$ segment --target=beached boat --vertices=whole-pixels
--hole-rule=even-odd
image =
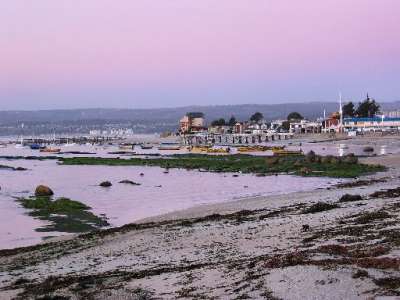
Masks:
[[[281,156],[298,155],[303,155],[303,151],[301,150],[289,150],[279,149],[275,149],[277,150],[272,150],[273,154],[277,156]]]
[[[153,145],[143,144],[140,145],[140,146],[142,150],[148,150],[153,149]]]
[[[178,143],[161,143],[159,147],[158,146],[158,150],[164,151],[165,150],[179,150],[181,149],[181,145]]]
[[[37,150],[44,149],[45,147],[45,146],[35,143],[31,144],[29,146],[31,150]]]
[[[209,148],[208,150],[207,148],[207,153],[218,153],[225,154],[230,153],[230,148]]]
[[[237,148],[238,152],[263,152],[269,150],[269,147],[265,146],[255,145],[257,146],[242,146]]]
[[[131,150],[134,149],[135,144],[124,143],[120,143],[122,144],[119,144],[119,149],[127,149]]]
[[[191,146],[193,147],[189,147],[189,151],[193,153],[207,153],[207,151],[211,148],[208,146]]]
[[[61,149],[57,148],[46,148],[48,147],[41,149],[40,148],[40,152],[49,153],[57,153],[61,152]]]

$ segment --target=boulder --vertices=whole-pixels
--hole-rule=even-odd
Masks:
[[[353,164],[357,164],[358,162],[358,158],[353,154],[355,153],[351,153],[347,155],[343,158],[343,162],[346,163]]]
[[[321,163],[325,164],[330,163],[333,157],[332,155],[326,155],[328,156],[323,156],[321,159]]]
[[[366,152],[374,152],[374,148],[370,146],[367,146],[363,148],[363,151]]]
[[[48,186],[42,185],[40,185],[36,187],[35,192],[35,196],[40,197],[48,197],[54,195],[54,193]]]
[[[100,185],[102,187],[111,187],[112,185],[112,183],[108,181],[103,181],[105,182],[101,182]]]
[[[302,167],[300,170],[300,173],[305,175],[308,174],[312,173],[312,170],[306,167]]]
[[[316,161],[317,156],[314,151],[310,150],[312,151],[310,151],[306,154],[305,158],[308,163],[311,163]]]

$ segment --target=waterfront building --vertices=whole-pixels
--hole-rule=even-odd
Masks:
[[[322,129],[322,123],[320,122],[315,121],[315,122],[307,120],[301,120],[298,122],[291,122],[289,132],[292,133],[298,134],[305,133],[321,133]]]
[[[344,130],[347,132],[355,131],[356,132],[383,132],[396,131],[396,132],[400,130],[400,117],[395,117],[375,116],[377,117],[361,118],[355,118],[357,117],[349,118],[344,118],[343,123]]]
[[[180,120],[179,125],[179,131],[184,134],[186,133],[190,133],[201,132],[207,130],[207,128],[205,128],[205,124],[204,115],[202,112],[189,112]]]

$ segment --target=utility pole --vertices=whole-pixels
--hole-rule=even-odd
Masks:
[[[339,132],[342,132],[343,121],[343,117],[342,102],[342,95],[340,91],[339,94],[339,109],[340,119],[339,128]]]

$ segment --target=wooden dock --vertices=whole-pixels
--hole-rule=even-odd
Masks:
[[[209,133],[205,134],[204,133],[198,134],[189,134],[181,135],[181,144],[190,146],[209,145],[227,145],[232,146],[249,145],[253,145],[260,144],[272,141],[292,139],[293,135],[292,133],[274,133],[252,134],[213,134]]]

